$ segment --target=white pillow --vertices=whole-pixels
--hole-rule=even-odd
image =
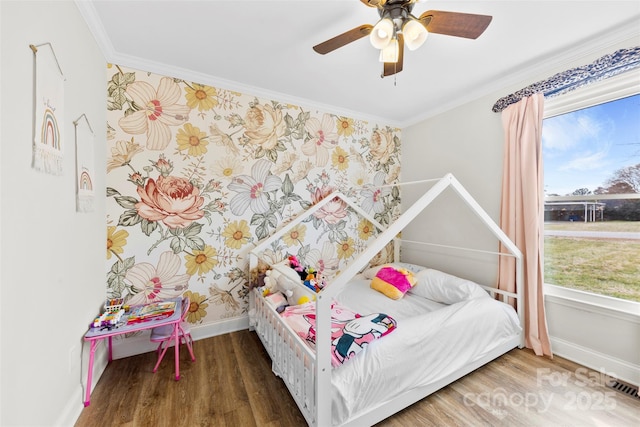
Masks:
[[[425,269],[415,274],[416,284],[408,292],[434,301],[446,304],[451,304],[475,298],[490,297],[484,289],[474,282],[448,274],[438,270],[430,269]]]
[[[383,264],[365,269],[362,273],[365,279],[373,279],[381,268],[386,267],[392,267],[398,269],[404,269],[409,271],[415,274],[425,269],[426,267],[414,264],[401,262],[397,262],[393,263],[389,263]]]

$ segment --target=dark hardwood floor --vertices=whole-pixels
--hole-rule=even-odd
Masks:
[[[209,426],[232,427],[258,426],[281,427],[307,426],[305,421],[281,380],[272,374],[270,360],[254,332],[240,331],[194,342],[196,362],[191,362],[187,350],[181,351],[181,379],[177,383],[173,378],[173,358],[166,355],[157,374],[151,372],[157,356],[153,352],[113,361],[101,377],[91,397],[91,405],[83,409],[75,427],[114,426]],[[552,359],[535,356],[531,351],[515,349],[490,363],[378,424],[379,427],[436,426],[560,426],[566,427],[607,426],[623,427],[640,425],[640,400],[605,386],[604,376],[557,356]]]

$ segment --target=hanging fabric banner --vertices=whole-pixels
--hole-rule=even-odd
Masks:
[[[92,212],[94,209],[94,160],[94,142],[95,136],[87,118],[84,113],[74,122],[75,130],[76,162],[76,210],[79,212]],[[80,121],[83,117],[85,121]]]
[[[30,46],[34,53],[35,94],[34,99],[35,103],[34,107],[33,154],[32,167],[37,170],[54,175],[61,175],[63,171],[64,99],[64,78],[53,49],[49,43],[38,46],[48,45],[49,49],[38,50],[36,46]]]

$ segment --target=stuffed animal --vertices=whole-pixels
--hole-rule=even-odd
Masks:
[[[287,259],[289,265],[300,277],[303,281],[307,274],[307,270],[299,261],[295,255],[290,255]]]
[[[281,272],[282,270],[274,268],[266,272],[265,285],[271,293],[281,292],[286,298],[288,305],[299,305],[315,299],[315,296],[313,295],[300,285],[299,279],[297,279],[298,275],[292,271],[292,277]]]

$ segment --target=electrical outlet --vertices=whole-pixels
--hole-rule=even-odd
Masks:
[[[74,367],[78,362],[78,347],[74,346],[69,349],[68,373],[70,374],[72,371]]]

